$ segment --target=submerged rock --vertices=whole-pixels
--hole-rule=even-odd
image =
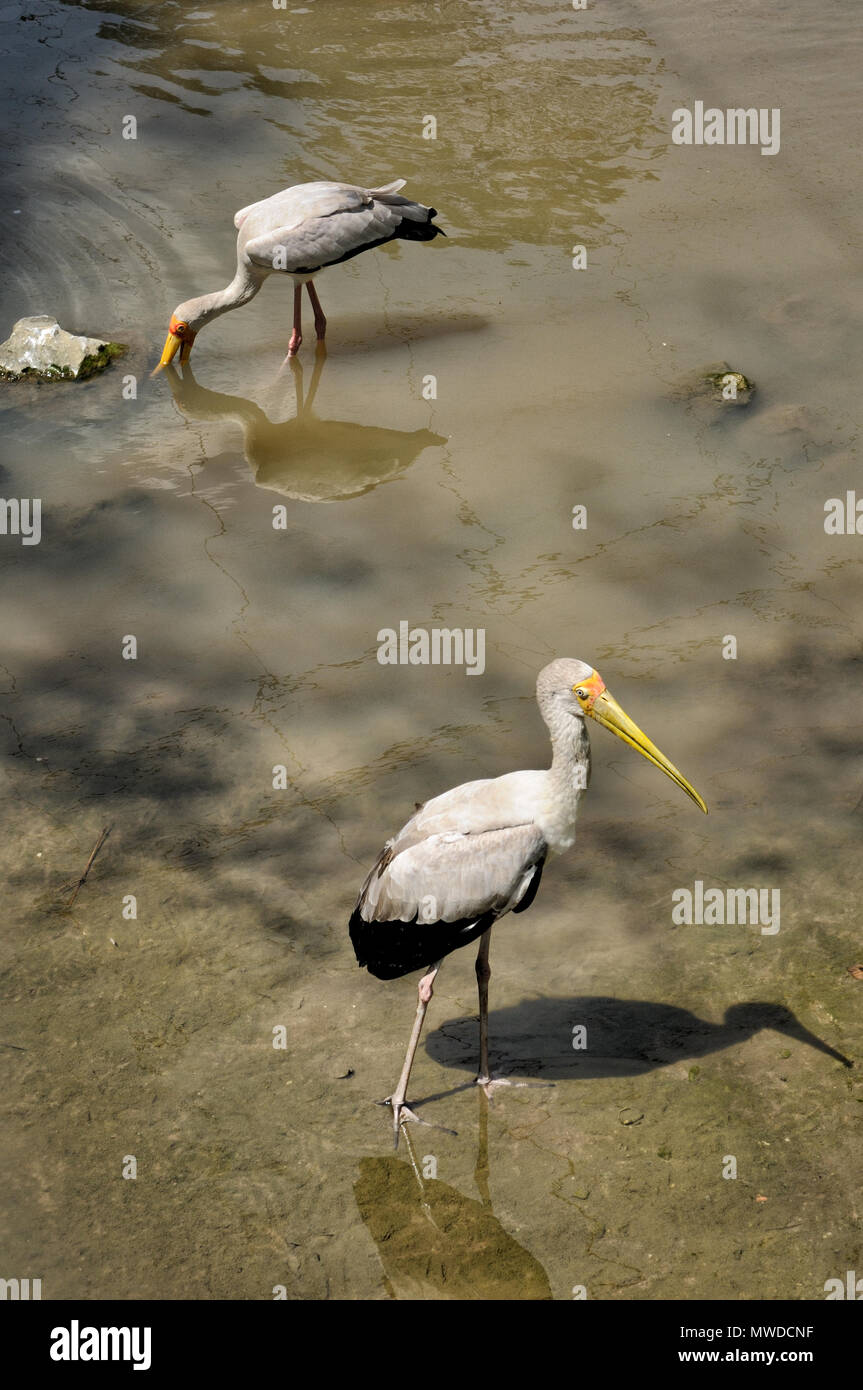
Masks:
[[[754,383],[743,374],[732,369],[724,363],[713,369],[705,372],[705,383],[712,391],[715,400],[747,405],[754,391]]]
[[[732,406],[747,405],[756,389],[753,381],[729,366],[728,362],[719,362],[702,368],[681,379],[670,393],[672,399]]]
[[[0,347],[0,378],[11,380],[23,378],[42,380],[81,380],[100,372],[125,351],[124,345],[105,340],[72,334],[61,328],[56,320],[46,314],[22,318],[15,323],[10,336]]]

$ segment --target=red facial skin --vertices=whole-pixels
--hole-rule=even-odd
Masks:
[[[592,708],[597,698],[605,691],[606,687],[604,682],[598,673],[595,670],[588,679],[579,683],[577,690],[585,689],[588,693],[588,698],[583,702],[583,706],[588,710]]]
[[[188,344],[190,347],[196,336],[196,333],[192,331],[186,323],[178,320],[172,315],[169,326],[168,332],[173,335],[181,339],[184,345]]]

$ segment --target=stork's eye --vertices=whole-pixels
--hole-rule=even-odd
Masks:
[[[587,694],[586,690],[582,689],[577,689],[576,694],[579,699],[583,700],[587,698]]]

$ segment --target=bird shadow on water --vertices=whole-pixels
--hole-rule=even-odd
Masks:
[[[359,348],[365,353],[371,351],[392,351],[395,339],[399,344],[419,342],[479,332],[489,325],[489,318],[477,313],[463,314],[448,313],[445,317],[422,317],[415,313],[404,313],[389,309],[381,313],[370,312],[360,315],[342,315],[339,321],[339,338],[345,349]]]
[[[746,1041],[768,1029],[808,1046],[851,1068],[853,1062],[810,1031],[785,1006],[767,1002],[738,1003],[728,1007],[721,1023],[711,1023],[680,1007],[655,1002],[587,996],[525,1000],[517,1005],[489,1013],[492,1072],[540,1075],[545,1079],[591,1079],[641,1075],[672,1064],[695,1060]],[[446,1022],[428,1035],[427,1053],[442,1066],[475,1070],[478,1040],[476,1020],[461,1018]],[[574,1029],[584,1027],[584,1048],[574,1049]]]
[[[477,1158],[474,1175],[479,1201],[435,1177],[426,1176],[428,1156],[418,1158],[407,1126],[402,1132],[408,1160],[393,1155],[361,1158],[354,1193],[358,1210],[376,1245],[383,1268],[385,1289],[392,1299],[525,1300],[549,1300],[553,1297],[547,1274],[535,1257],[507,1232],[493,1212],[489,1187],[488,1132],[488,1100],[478,1091],[479,1125]]]
[[[307,396],[304,392],[304,370],[296,357],[287,362],[296,393],[296,414],[288,420],[274,422],[257,403],[242,397],[210,390],[199,384],[187,362],[180,373],[172,365],[163,370],[176,406],[187,419],[232,422],[243,430],[243,451],[256,485],[297,501],[322,503],[346,500],[360,496],[402,475],[426,448],[446,444],[445,438],[427,429],[403,431],[344,421],[319,419],[313,409],[326,358],[325,350],[318,350]],[[273,385],[273,391],[281,392],[285,379],[284,368]]]
[[[492,1209],[488,1149],[488,1099],[478,1088],[479,1119],[477,1160],[474,1175],[479,1201],[437,1178],[433,1154],[417,1155],[409,1125],[401,1131],[408,1159],[395,1155],[361,1158],[354,1193],[359,1213],[376,1245],[383,1268],[385,1290],[392,1299],[543,1300],[554,1298],[545,1269],[502,1225]],[[850,1068],[851,1061],[807,1029],[786,1006],[761,1001],[733,1004],[718,1025],[705,1021],[685,1009],[656,1002],[591,996],[529,1000],[490,1015],[499,1046],[497,1063],[556,1079],[602,1078],[639,1075],[676,1062],[692,1060],[745,1041],[765,1029],[810,1046]],[[445,1066],[474,1068],[477,1021],[461,1018],[440,1026],[428,1039],[427,1052]],[[587,1049],[574,1052],[571,1032],[577,1024],[587,1028]],[[464,1083],[414,1104],[424,1103],[466,1088]],[[530,1050],[542,1052],[542,1061],[530,1056]]]

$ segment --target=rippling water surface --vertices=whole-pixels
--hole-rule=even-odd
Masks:
[[[0,8],[5,145],[0,327],[35,312],[130,345],[124,363],[85,385],[2,389],[2,494],[43,498],[43,542],[27,549],[1,537],[5,1055],[11,1268],[44,1280],[44,1297],[267,1297],[281,1284],[292,1298],[568,1298],[579,1284],[594,1298],[816,1297],[860,1257],[853,1138],[860,1082],[818,1043],[853,1057],[859,1041],[859,848],[862,806],[860,537],[824,534],[824,501],[859,486],[859,147],[855,115],[861,41],[844,3],[609,3],[576,13],[561,0],[320,1],[277,11],[269,4],[42,3]],[[395,1158],[375,1099],[392,1090],[415,1003],[413,980],[383,985],[356,971],[345,925],[369,861],[418,802],[462,780],[545,763],[547,741],[532,699],[536,670],[556,654],[593,661],[623,705],[696,784],[712,809],[707,821],[657,772],[599,729],[577,850],[550,867],[532,912],[501,924],[492,943],[492,1052],[500,1064],[556,1085],[484,1099],[473,1094],[476,1004],[470,952],[450,957],[440,975],[413,1092],[458,1138],[421,1129]],[[235,209],[303,179],[339,178],[373,184],[397,177],[438,212],[448,240],[386,247],[326,273],[318,284],[330,321],[327,358],[285,366],[291,288],[271,281],[252,304],[201,332],[189,369],[149,380],[174,304],[232,279]],[[781,108],[781,152],[672,146],[671,113],[694,103]],[[486,630],[485,673],[377,664],[377,633],[402,621]],[[695,883],[781,889],[782,929],[672,926],[671,891]],[[691,372],[724,360],[757,383],[751,405],[725,409],[691,395]],[[104,825],[112,831],[71,913],[60,909]],[[138,1156],[139,1181],[121,1181],[123,1155]],[[738,1155],[739,1181],[720,1180],[725,1154]],[[124,635],[137,635],[138,661],[120,659]],[[584,1054],[570,1045],[579,1022],[593,1040]]]

